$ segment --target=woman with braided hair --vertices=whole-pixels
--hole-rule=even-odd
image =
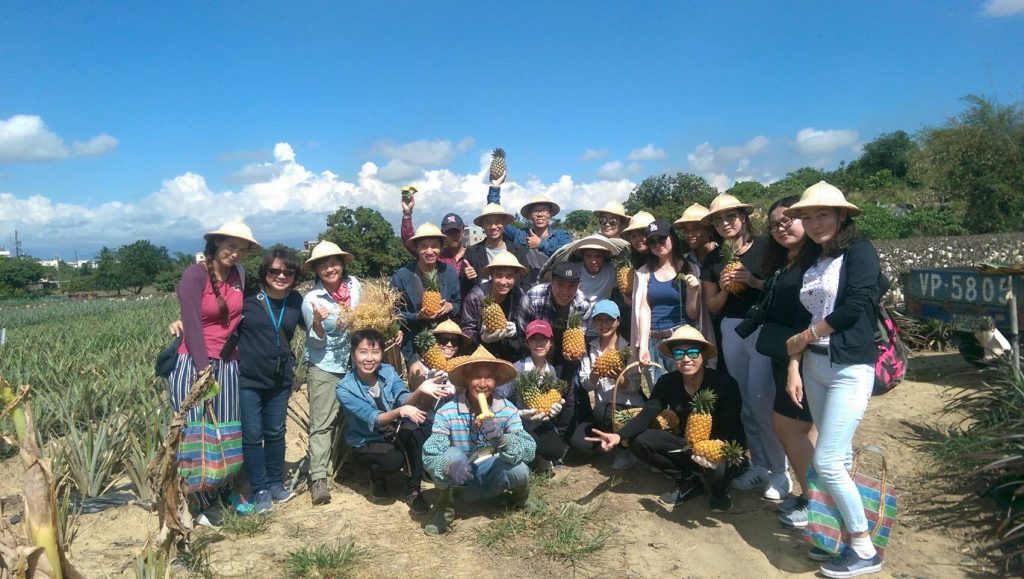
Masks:
[[[240,264],[250,250],[260,248],[249,227],[240,221],[232,221],[204,235],[206,242],[204,250],[205,263],[198,263],[186,269],[177,288],[183,332],[183,337],[174,369],[169,378],[170,400],[176,412],[186,397],[198,373],[212,365],[221,391],[210,401],[223,435],[240,434],[239,384],[237,358],[232,337],[241,319],[245,273]],[[218,526],[220,492],[202,492],[189,495],[190,506],[200,512],[197,523]],[[204,404],[189,409],[188,421],[199,421],[203,418]]]

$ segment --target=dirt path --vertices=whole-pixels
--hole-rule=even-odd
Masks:
[[[454,533],[440,538],[426,537],[403,504],[375,505],[366,500],[366,483],[349,475],[335,490],[332,504],[312,510],[306,490],[292,502],[276,509],[268,531],[254,538],[223,537],[211,547],[213,569],[222,577],[283,577],[282,562],[287,553],[299,547],[350,538],[373,552],[359,572],[360,576],[454,577],[556,575],[603,577],[771,577],[795,575],[813,576],[817,567],[804,556],[807,546],[798,533],[784,529],[775,519],[774,504],[760,500],[755,494],[734,492],[735,509],[726,515],[710,515],[705,499],[694,500],[673,511],[660,506],[655,496],[669,488],[669,481],[639,465],[625,474],[612,471],[609,458],[560,470],[542,491],[551,504],[563,499],[598,508],[602,518],[615,532],[602,551],[587,558],[576,570],[541,556],[481,548],[474,541],[475,532],[500,513],[473,509],[462,511]],[[900,489],[901,523],[894,533],[883,576],[910,577],[959,577],[969,572],[961,566],[963,537],[956,531],[929,528],[925,510],[930,504],[928,475],[934,468],[919,447],[919,425],[933,425],[956,385],[968,383],[977,377],[955,354],[916,357],[912,363],[912,379],[885,396],[873,399],[856,443],[882,446],[889,458],[890,472]],[[155,517],[132,505],[84,518],[71,557],[89,577],[117,576],[119,568],[155,528]],[[10,460],[0,471],[0,492],[5,495],[15,491]]]

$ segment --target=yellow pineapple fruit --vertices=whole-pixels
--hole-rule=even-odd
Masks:
[[[581,360],[586,351],[585,334],[581,324],[581,314],[577,313],[573,313],[569,315],[566,329],[563,336],[562,345],[563,358],[570,361]]]
[[[692,411],[687,419],[685,430],[685,440],[692,445],[710,438],[712,426],[712,414],[717,398],[716,392],[710,390],[699,390],[695,395],[692,402]]]
[[[488,334],[492,334],[506,328],[507,320],[499,304],[488,295],[484,300],[481,315],[484,327]]]
[[[531,409],[540,413],[548,413],[553,405],[562,400],[568,386],[566,382],[558,379],[552,374],[535,368],[519,374],[514,381],[513,385],[526,409]]]
[[[594,364],[594,371],[599,377],[615,379],[621,374],[629,360],[631,353],[629,347],[624,349],[607,351],[598,356]]]
[[[433,317],[440,313],[443,306],[443,302],[440,290],[440,282],[437,268],[421,277],[424,288],[421,303],[420,313],[427,317]]]
[[[720,462],[723,458],[723,450],[726,444],[724,440],[710,439],[697,442],[692,445],[691,450],[693,456],[703,458],[709,462],[714,463]]]
[[[401,188],[401,192],[402,200],[406,202],[410,201],[413,197],[418,191],[414,186],[409,185]]]
[[[725,240],[721,247],[721,253],[722,259],[726,264],[723,268],[722,273],[723,275],[728,272],[732,272],[742,267],[742,264],[739,259],[737,242],[731,240]],[[723,287],[731,294],[738,294],[749,287],[746,283],[735,281],[731,281]]]
[[[437,343],[435,337],[429,329],[425,329],[414,338],[414,343],[419,351],[423,362],[428,368],[447,372],[451,369],[452,365],[449,360],[445,358],[444,354]]]
[[[489,176],[491,180],[496,180],[507,170],[506,161],[506,152],[501,148],[495,148],[492,153],[492,159],[489,170]]]
[[[618,289],[623,296],[632,296],[634,276],[634,270],[630,261],[630,252],[627,250],[623,250],[615,261],[616,268],[616,278]]]

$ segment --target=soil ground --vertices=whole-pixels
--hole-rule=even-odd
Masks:
[[[462,506],[453,533],[433,538],[422,534],[423,520],[413,519],[402,502],[382,505],[370,503],[364,474],[344,468],[330,505],[312,509],[304,482],[295,501],[275,507],[269,529],[254,538],[240,538],[208,530],[212,569],[221,577],[284,577],[283,558],[296,548],[352,538],[370,552],[356,571],[356,576],[454,577],[575,575],[589,577],[742,577],[814,576],[817,566],[805,557],[807,546],[799,532],[784,529],[776,519],[775,504],[761,500],[755,492],[734,492],[735,510],[725,515],[712,515],[703,496],[672,510],[659,505],[656,495],[669,489],[670,481],[640,465],[622,474],[610,469],[610,457],[557,469],[555,477],[539,490],[550,505],[563,501],[597,507],[598,519],[614,531],[604,547],[574,567],[539,555],[479,546],[474,534],[503,512],[476,506]],[[954,420],[940,414],[951,396],[978,380],[978,374],[953,353],[914,357],[909,380],[890,393],[873,399],[855,443],[879,445],[887,455],[890,475],[899,490],[900,514],[881,577],[961,577],[985,572],[970,556],[972,529],[984,523],[970,520],[949,526],[946,517],[962,497],[952,496],[934,478],[939,469],[921,447],[935,427]],[[129,504],[97,514],[81,516],[79,534],[72,547],[71,559],[87,577],[128,577],[120,571],[156,528],[156,516]],[[17,458],[0,464],[0,497],[18,493]],[[289,469],[303,455],[297,427],[289,425]],[[434,499],[434,490],[427,490],[428,501]]]

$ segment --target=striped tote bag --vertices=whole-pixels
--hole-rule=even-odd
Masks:
[[[183,440],[178,449],[177,460],[178,473],[184,480],[189,493],[216,490],[237,473],[243,465],[242,442],[242,433],[240,421],[218,422],[214,413],[211,402],[207,401],[202,419],[198,421],[189,421],[184,430]]]

